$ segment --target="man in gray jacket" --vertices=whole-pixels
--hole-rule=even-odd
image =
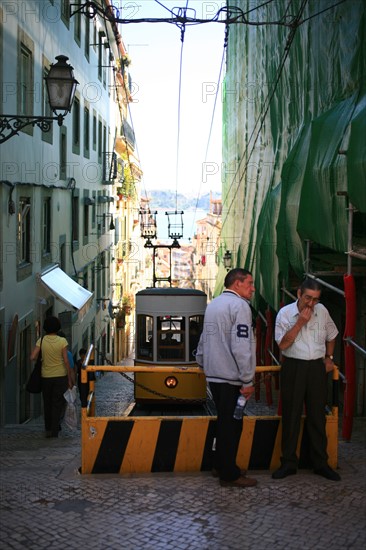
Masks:
[[[233,414],[239,395],[243,394],[247,400],[254,392],[253,380],[255,375],[256,359],[255,339],[252,324],[252,314],[249,302],[255,290],[251,273],[244,269],[236,268],[227,273],[224,283],[226,290],[208,305],[205,313],[204,326],[196,353],[196,360],[203,368],[213,396],[217,411],[216,438],[216,449],[213,466],[219,477],[221,486],[247,487],[256,485],[257,480],[244,477],[246,472],[241,472],[236,463],[236,458],[242,430],[242,420],[234,419]]]

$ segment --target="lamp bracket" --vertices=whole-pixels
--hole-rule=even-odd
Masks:
[[[23,130],[25,127],[30,126],[34,127],[36,126],[40,128],[42,132],[46,132],[50,131],[53,121],[57,121],[59,126],[61,126],[65,117],[61,114],[53,117],[30,116],[8,115],[0,116],[0,145],[12,137],[19,134],[19,131]]]

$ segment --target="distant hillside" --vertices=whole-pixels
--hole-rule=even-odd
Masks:
[[[147,192],[148,197],[150,200],[150,206],[152,210],[157,209],[162,209],[175,210],[176,206],[176,195],[174,191],[158,190],[152,190]],[[210,194],[206,194],[200,197],[197,203],[197,197],[191,197],[178,193],[177,198],[177,209],[183,211],[196,208],[202,210],[209,211]],[[220,193],[214,193],[213,198],[220,198]]]

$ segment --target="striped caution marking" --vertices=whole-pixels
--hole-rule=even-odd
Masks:
[[[216,417],[165,417],[130,417],[112,418],[104,417],[92,418],[84,416],[82,426],[82,474],[115,473],[205,471],[210,470],[212,462],[212,451],[215,434]],[[279,417],[245,417],[237,458],[238,465],[243,469],[261,470],[272,470],[280,465],[281,422]],[[337,417],[327,416],[327,427],[329,463],[332,467],[337,467],[337,438],[338,428]],[[298,448],[300,455],[300,468],[310,468],[307,437],[303,418]]]

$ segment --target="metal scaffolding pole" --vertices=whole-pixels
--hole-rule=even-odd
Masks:
[[[344,297],[345,295],[344,291],[336,287],[313,275],[309,273],[306,273],[306,276],[320,283],[324,286],[336,292]]]

